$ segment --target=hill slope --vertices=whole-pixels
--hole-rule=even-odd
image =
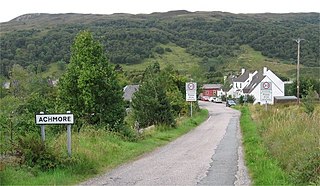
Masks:
[[[139,14],[138,15],[126,14],[101,15],[87,14],[32,14],[24,15],[0,25],[1,29],[0,33],[1,45],[0,51],[1,63],[0,75],[8,76],[11,65],[17,63],[25,67],[29,66],[43,69],[50,64],[59,61],[69,61],[70,47],[76,34],[81,30],[91,30],[95,36],[105,47],[107,55],[112,63],[128,65],[139,64],[153,57],[164,49],[163,47],[171,43],[180,48],[184,48],[186,52],[205,61],[217,61],[224,62],[228,59],[239,58],[242,53],[241,46],[246,45],[257,51],[261,51],[262,55],[283,63],[295,63],[296,55],[296,44],[292,39],[300,37],[309,41],[301,43],[301,63],[306,66],[319,67],[319,34],[320,36],[318,13],[274,14],[236,14],[217,12],[199,12],[173,11],[165,13]]]

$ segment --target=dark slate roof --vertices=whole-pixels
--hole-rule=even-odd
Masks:
[[[205,89],[221,89],[222,85],[220,84],[204,84],[202,88]]]
[[[138,91],[139,89],[139,85],[129,85],[125,86],[123,90],[124,94],[123,96],[124,100],[129,101],[131,101],[134,93]]]
[[[263,80],[265,76],[264,77],[263,72],[259,72],[255,74],[252,78],[252,80],[250,84],[246,86],[243,90],[243,93],[251,93],[255,88],[255,87],[259,85],[262,80]]]
[[[249,72],[247,69],[245,72],[238,77],[233,80],[235,82],[245,82],[249,77]]]

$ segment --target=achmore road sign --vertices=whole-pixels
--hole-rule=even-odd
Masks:
[[[40,115],[36,115],[35,120],[36,120],[36,124],[40,125],[55,124],[73,124],[74,122],[74,118],[73,114],[48,114],[46,115],[42,114],[38,114]]]

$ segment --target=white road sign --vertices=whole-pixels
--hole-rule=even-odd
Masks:
[[[186,101],[196,101],[197,99],[196,93],[197,91],[197,83],[193,82],[187,82],[186,85]]]
[[[272,82],[261,82],[260,100],[263,102],[272,102]]]
[[[36,114],[35,120],[36,118],[36,124],[42,125],[51,124],[73,124],[74,122],[74,118],[73,114],[49,114],[47,115],[41,114],[37,115]]]

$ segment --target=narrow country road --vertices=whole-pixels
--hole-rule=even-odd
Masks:
[[[165,146],[158,149],[151,153],[146,155],[135,161],[119,167],[105,174],[82,183],[79,185],[249,185],[250,181],[243,160],[241,146],[241,138],[239,126],[239,122],[240,112],[233,109],[225,107],[225,104],[219,104],[208,102],[203,102],[199,102],[200,107],[208,109],[209,113],[209,118],[202,124],[187,134],[179,138]]]

